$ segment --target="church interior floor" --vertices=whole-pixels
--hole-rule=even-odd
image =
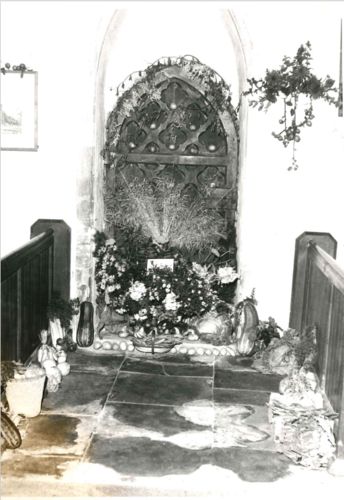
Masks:
[[[344,478],[333,477],[326,471],[313,471],[295,465],[285,456],[276,452],[272,427],[268,419],[267,401],[271,392],[278,392],[280,377],[261,374],[252,369],[247,359],[219,358],[208,364],[177,355],[144,356],[133,353],[129,356],[95,352],[91,349],[80,349],[74,353],[68,353],[72,371],[63,380],[58,392],[45,395],[40,416],[30,419],[22,419],[19,426],[22,437],[22,446],[15,450],[6,450],[1,459],[2,498],[47,497],[181,497],[213,497],[235,495],[235,500],[251,494],[264,498],[295,494],[297,498],[307,485],[308,494],[325,496],[344,489]]]

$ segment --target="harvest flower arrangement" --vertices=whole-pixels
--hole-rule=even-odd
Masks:
[[[106,239],[104,233],[97,232],[95,238],[95,248],[94,255],[96,259],[95,276],[98,303],[105,305],[120,314],[127,315],[131,318],[132,323],[143,326],[148,333],[152,322],[184,326],[191,317],[201,316],[215,307],[220,301],[214,285],[233,282],[239,277],[231,266],[224,266],[215,271],[195,263],[189,263],[177,253],[174,256],[174,269],[153,267],[147,271],[146,261],[125,257],[125,249],[118,247],[115,239]]]

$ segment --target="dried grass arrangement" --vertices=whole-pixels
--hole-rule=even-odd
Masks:
[[[199,194],[195,197],[185,189],[184,185],[165,178],[156,178],[151,181],[128,181],[122,174],[122,182],[113,189],[108,189],[105,198],[106,212],[105,217],[108,224],[127,228],[140,229],[145,237],[150,238],[158,246],[166,245],[180,249],[195,250],[211,249],[223,235],[224,229],[224,219],[212,205],[211,191],[207,189],[198,190]]]

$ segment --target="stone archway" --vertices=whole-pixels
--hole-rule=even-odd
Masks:
[[[95,84],[94,115],[94,146],[88,150],[81,168],[81,173],[79,181],[81,195],[78,205],[78,227],[75,239],[75,270],[75,288],[81,293],[85,287],[90,287],[90,298],[95,299],[95,292],[93,280],[93,271],[94,261],[92,255],[93,248],[92,241],[92,233],[94,229],[104,230],[104,211],[103,196],[105,181],[107,176],[101,152],[105,142],[105,124],[107,115],[111,108],[107,105],[108,85],[112,83],[118,67],[109,70],[110,60],[118,53],[120,34],[123,30],[127,13],[125,10],[116,10],[110,19],[103,38],[99,43],[99,53],[97,64]],[[247,59],[250,55],[250,40],[244,24],[231,10],[221,10],[222,23],[220,28],[223,32],[223,44],[221,48],[232,46],[235,57],[234,64],[225,58],[223,60],[222,69],[229,68],[234,78],[227,78],[238,87],[239,95],[247,78]],[[239,115],[239,134],[240,138],[239,173],[236,177],[238,198],[237,205],[239,213],[242,200],[240,184],[246,153],[246,136],[247,106],[243,101]],[[240,247],[240,221],[238,217],[237,224],[237,239]],[[240,253],[238,253],[238,267],[240,268]],[[191,81],[191,85],[196,86],[197,82]],[[242,288],[242,279],[239,283],[239,287]]]

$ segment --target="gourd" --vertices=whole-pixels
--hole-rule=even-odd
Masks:
[[[4,439],[8,448],[12,449],[16,449],[21,445],[22,441],[20,433],[18,429],[12,420],[1,410],[1,435]]]
[[[77,331],[76,339],[78,346],[83,347],[89,347],[93,344],[94,338],[94,331],[93,316],[94,312],[92,303],[87,301],[83,301],[80,306],[80,313],[78,326]]]
[[[65,361],[60,363],[58,363],[57,367],[60,372],[62,376],[65,376],[69,374],[70,372],[70,364]]]
[[[253,352],[257,335],[257,329],[259,322],[258,314],[254,305],[249,300],[245,300],[237,306],[237,327],[236,331],[237,343],[236,342],[238,355],[245,356],[250,356]]]
[[[62,379],[62,375],[57,365],[54,366],[46,368],[46,374],[48,378],[48,379],[53,378],[59,383],[61,383]]]

